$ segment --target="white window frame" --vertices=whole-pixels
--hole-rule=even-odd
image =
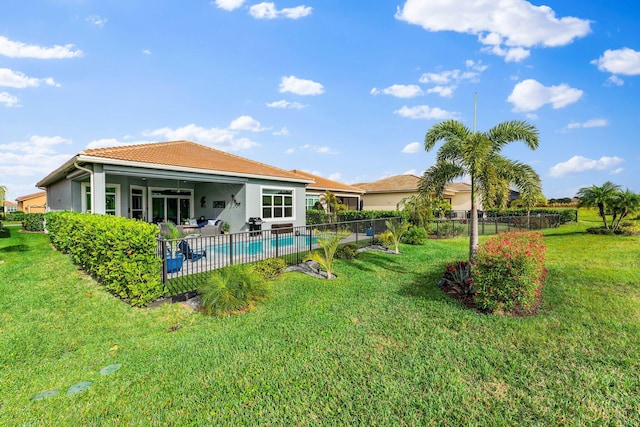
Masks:
[[[147,215],[147,196],[146,192],[147,188],[143,186],[131,185],[129,191],[130,192],[129,196],[129,218],[133,218],[133,196],[134,198],[133,190],[142,190],[141,198],[142,196],[142,220],[146,221]]]
[[[105,184],[105,196],[107,195],[106,190],[108,188],[115,188],[115,205],[114,216],[121,216],[121,188],[120,184]],[[89,182],[81,182],[81,209],[83,213],[92,213],[92,210],[88,210],[86,201],[87,189],[89,189],[89,191],[93,191]],[[106,209],[106,200],[105,202],[105,211]],[[106,215],[110,213],[105,212]]]
[[[162,187],[147,187],[147,197],[149,209],[149,214],[150,218],[149,221],[153,221],[153,201],[154,197],[153,193],[157,191],[178,191],[186,193],[189,193],[189,218],[193,218],[195,210],[194,202],[194,198],[195,190],[190,188]],[[182,196],[163,196],[166,197],[179,199]],[[165,206],[165,216],[166,214],[166,204]],[[159,198],[161,196],[155,196]],[[166,220],[166,217],[163,219]],[[180,221],[180,218],[177,219]]]
[[[295,221],[296,217],[296,191],[297,189],[289,187],[282,187],[262,186],[260,189],[260,214],[263,220],[267,222],[275,222],[279,221],[290,220]],[[263,197],[265,196],[264,192],[265,190],[272,191],[286,191],[291,192],[290,196],[292,201],[291,207],[292,211],[292,217],[281,216],[283,217],[274,217],[272,212],[272,217],[264,217],[264,212]],[[283,203],[283,210],[285,205]]]

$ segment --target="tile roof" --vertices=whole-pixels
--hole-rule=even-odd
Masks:
[[[360,194],[365,193],[363,189],[318,176],[313,174],[298,170],[290,170],[295,174],[300,175],[301,177],[314,180],[314,183],[308,184],[306,189],[321,190],[329,190],[333,192],[337,191],[344,192],[358,193]]]
[[[409,192],[417,192],[418,190],[420,178],[414,175],[407,174],[405,175],[397,175],[381,179],[377,181],[366,183],[362,183],[354,184],[354,186],[362,189],[369,193]],[[460,192],[471,191],[471,185],[463,182],[453,182],[455,183],[450,183],[445,186],[445,192]]]
[[[17,197],[15,200],[19,202],[19,201],[23,201],[39,197],[46,196],[46,191],[41,191],[39,192],[30,194]]]
[[[286,170],[255,161],[192,142],[182,140],[175,141],[93,149],[88,149],[80,152],[78,156],[99,158],[150,164],[160,166],[169,166],[248,175],[281,178],[292,180],[301,180],[300,176]]]
[[[420,178],[414,175],[406,174],[408,175],[398,175],[385,178],[373,182],[353,184],[353,185],[366,191],[366,193],[376,193],[399,192],[415,192],[418,188]]]

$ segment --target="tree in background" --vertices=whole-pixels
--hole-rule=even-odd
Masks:
[[[430,195],[421,193],[413,196],[403,198],[396,206],[397,210],[406,214],[406,217],[410,223],[416,226],[426,228],[428,224],[433,218],[442,216],[443,212],[451,210],[451,204],[440,198],[435,198]]]
[[[347,210],[347,206],[341,203],[337,196],[327,189],[323,195],[323,200],[326,208],[327,213],[331,214],[332,218],[333,218],[333,222],[337,222],[338,213]]]
[[[620,190],[619,186],[609,181],[607,181],[600,187],[593,185],[589,187],[584,187],[579,190],[576,196],[580,199],[579,207],[597,207],[599,216],[602,218],[605,230],[610,228],[606,217],[607,212],[610,206],[613,202],[615,196]]]
[[[3,216],[3,218],[5,213],[4,210],[4,204],[7,191],[7,188],[4,186],[0,185],[0,216]]]
[[[506,196],[505,203],[508,198],[509,185],[512,185],[523,193],[539,193],[541,189],[540,177],[531,166],[505,158],[500,154],[503,147],[511,142],[523,141],[532,151],[539,146],[538,132],[535,126],[523,121],[512,121],[502,122],[485,132],[472,131],[457,120],[448,120],[435,125],[427,131],[424,141],[425,151],[431,151],[439,141],[444,141],[437,153],[435,165],[426,170],[421,179],[420,191],[425,194],[435,193],[442,198],[446,184],[464,176],[471,177],[471,205],[469,261],[473,262],[478,246],[477,192],[481,190],[483,197],[483,205],[487,201],[489,208]]]

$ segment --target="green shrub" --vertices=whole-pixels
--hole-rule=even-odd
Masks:
[[[601,227],[591,227],[593,228],[588,228],[586,229],[587,233],[591,234],[600,235],[613,235],[615,234],[615,230],[609,228]]]
[[[388,230],[387,230],[382,233],[377,235],[377,240],[381,245],[387,247],[385,248],[389,248],[393,246],[393,237],[392,233]]]
[[[336,258],[343,259],[355,259],[358,254],[358,245],[352,242],[344,245],[338,248],[336,252]]]
[[[41,213],[33,213],[29,214],[26,214],[23,221],[24,227],[25,230],[35,232],[44,231],[44,220],[45,216]]]
[[[258,273],[266,279],[272,278],[277,276],[281,274],[284,269],[287,265],[283,259],[279,258],[270,258],[258,261],[252,264],[251,265],[254,271]]]
[[[202,304],[202,310],[205,314],[222,316],[240,312],[252,309],[256,303],[266,299],[270,293],[267,283],[261,275],[248,265],[232,265],[211,273],[207,279],[198,289]]]
[[[133,306],[144,306],[162,296],[165,292],[161,279],[161,260],[157,254],[158,248],[157,244],[158,226],[140,221],[107,215],[82,214],[73,212],[53,212],[46,214],[47,228],[52,244],[61,252],[69,254],[76,263],[114,294],[126,300]]]
[[[578,217],[578,210],[574,208],[569,209],[539,208],[534,208],[529,211],[523,208],[511,208],[507,209],[490,209],[483,211],[487,217],[499,217],[522,216],[527,216],[527,212],[529,212],[530,216],[543,215],[560,215],[560,223],[576,222]]]
[[[5,216],[5,220],[8,222],[21,222],[25,220],[26,213],[21,211],[15,211],[17,212],[6,213]]]
[[[479,246],[472,270],[472,278],[476,289],[475,302],[482,309],[494,312],[510,312],[517,308],[529,309],[533,308],[539,299],[546,272],[544,266],[546,249],[542,233],[517,231],[500,234],[491,238]]]
[[[307,260],[317,261],[327,272],[327,279],[333,279],[332,268],[334,260],[335,254],[342,239],[348,236],[351,232],[344,230],[333,232],[323,232],[318,234],[317,242],[320,247],[320,250],[310,252],[307,256]]]
[[[621,233],[624,235],[636,235],[640,234],[640,223],[636,220],[632,221],[626,221],[621,224],[620,229]]]
[[[414,245],[422,245],[426,243],[428,239],[428,235],[425,229],[421,227],[416,226],[412,226],[406,231],[402,237],[401,242],[405,244]]]

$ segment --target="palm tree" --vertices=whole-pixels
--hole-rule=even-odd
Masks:
[[[612,203],[615,196],[620,190],[619,186],[607,180],[601,187],[594,185],[590,187],[584,187],[579,190],[576,196],[581,200],[578,206],[598,207],[599,215],[603,220],[604,227],[609,230],[609,225],[607,222],[606,215],[608,207]]]
[[[341,203],[337,196],[327,189],[323,195],[323,197],[327,208],[327,212],[332,216],[334,222],[337,222],[338,213],[347,209],[347,206]]]
[[[619,191],[614,197],[612,203],[613,217],[611,227],[617,231],[620,227],[621,221],[629,215],[636,213],[640,210],[640,195],[634,193],[628,189],[624,191]]]
[[[485,132],[472,131],[458,120],[448,120],[435,125],[427,131],[424,142],[426,152],[432,150],[438,141],[444,141],[437,153],[436,164],[425,171],[421,179],[420,190],[424,192],[436,191],[437,195],[442,195],[446,184],[464,176],[469,176],[471,180],[471,204],[469,261],[473,263],[478,244],[477,192],[482,191],[483,201],[489,207],[496,203],[512,185],[524,193],[541,192],[540,176],[528,165],[505,158],[499,153],[508,142],[523,141],[532,151],[539,146],[538,132],[535,126],[523,121],[512,121],[502,122]]]

